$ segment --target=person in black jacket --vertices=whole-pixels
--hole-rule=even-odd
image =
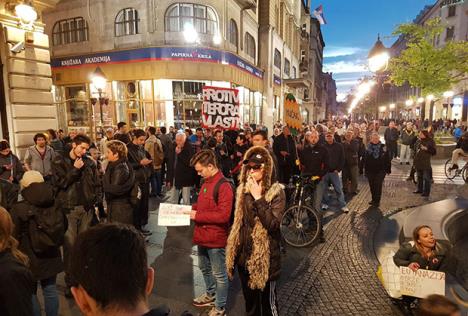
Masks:
[[[384,135],[385,143],[389,153],[390,160],[397,157],[397,142],[399,138],[399,133],[394,121],[390,121],[388,128],[385,131]]]
[[[191,205],[190,196],[190,192],[195,183],[195,172],[193,168],[190,164],[190,161],[193,156],[193,148],[187,140],[185,133],[178,132],[176,135],[175,159],[169,162],[166,186],[172,189],[170,201],[174,204],[179,204],[180,193],[182,196],[184,205]]]
[[[278,172],[279,170],[278,178],[279,182],[285,184],[289,183],[289,180],[294,172],[295,164],[297,159],[296,154],[296,145],[294,140],[290,132],[289,127],[285,126],[282,133],[275,138],[273,146],[273,151],[276,157],[279,167]]]
[[[329,198],[326,190],[331,183],[336,193],[339,204],[340,209],[345,213],[349,212],[344,196],[343,189],[342,191],[343,185],[339,176],[339,174],[342,170],[344,166],[345,160],[343,145],[334,141],[334,132],[328,131],[325,136],[326,142],[324,146],[328,153],[329,160],[328,161],[328,171],[323,179],[324,193],[322,198],[323,204],[322,208],[326,209],[328,208]]]
[[[21,194],[24,200],[14,205],[11,211],[11,215],[15,226],[15,231],[14,236],[19,242],[19,249],[29,257],[30,264],[30,268],[34,277],[35,281],[40,283],[44,299],[45,311],[47,316],[57,316],[59,309],[59,298],[56,286],[56,275],[63,271],[63,263],[60,250],[60,246],[52,247],[47,251],[36,253],[31,244],[31,237],[29,227],[31,219],[30,212],[36,209],[42,209],[57,208],[54,204],[54,194],[52,186],[44,182],[42,175],[37,171],[27,171],[24,175],[21,184],[22,189]],[[35,315],[40,315],[40,307],[36,294],[33,297],[33,306]],[[57,219],[64,221],[63,213],[59,212],[61,218]],[[58,213],[50,213],[52,217]]]
[[[431,185],[432,181],[432,177],[431,156],[436,155],[436,145],[429,132],[425,130],[421,130],[419,134],[419,138],[415,145],[415,154],[413,164],[415,169],[417,173],[418,181],[418,189],[412,193],[418,194],[422,194],[423,197],[428,197],[430,193]]]
[[[372,200],[368,203],[373,206],[379,207],[382,193],[382,187],[385,175],[391,173],[391,164],[388,151],[385,145],[380,142],[380,136],[377,132],[373,132],[370,137],[370,142],[366,150],[364,157],[364,167],[365,175],[367,176],[372,197]]]
[[[131,141],[130,137],[128,133],[127,124],[124,122],[119,122],[117,125],[117,131],[114,135],[114,139],[117,140],[119,140],[126,144],[130,143]]]
[[[225,137],[224,139],[223,131],[221,130],[216,130],[214,134],[214,139],[216,140],[216,144],[215,151],[219,159],[219,162],[220,168],[222,172],[225,177],[231,177],[230,172],[232,168],[232,161],[230,158],[230,151],[228,147],[227,142],[224,142]]]
[[[71,282],[68,271],[69,263],[69,253],[77,235],[90,227],[95,211],[95,205],[102,202],[101,188],[96,165],[86,154],[92,141],[86,135],[78,135],[73,138],[71,145],[67,146],[63,154],[55,156],[52,163],[53,181],[56,193],[56,201],[66,215],[67,213],[68,227],[65,237],[63,248],[63,254],[65,266],[65,283],[68,285],[65,293],[66,297],[71,297],[71,293],[69,289]]]
[[[29,316],[33,315],[32,298],[34,290],[34,282],[32,274],[28,267],[29,263],[28,257],[18,249],[18,241],[13,237],[14,229],[14,225],[11,216],[5,209],[0,207],[0,315],[5,316]]]
[[[104,176],[103,187],[107,204],[107,211],[110,222],[117,222],[125,224],[133,225],[133,208],[130,201],[131,195],[131,191],[134,185],[135,179],[133,170],[129,165],[127,158],[128,151],[126,146],[123,142],[116,140],[112,140],[107,143],[107,150],[106,157],[109,162]]]
[[[354,195],[358,193],[358,180],[359,166],[358,168],[360,144],[359,141],[354,138],[354,133],[352,130],[348,130],[344,136],[344,141],[342,142],[344,150],[345,158],[345,162],[344,167],[342,173],[342,178],[343,188],[344,192]],[[349,181],[350,185],[347,185]]]
[[[135,227],[147,235],[151,235],[150,231],[143,228],[148,223],[149,209],[149,182],[152,170],[152,160],[150,159],[150,155],[144,148],[146,137],[146,133],[140,129],[136,129],[133,133],[133,140],[127,145],[128,151],[128,161],[133,170],[135,175],[135,179],[138,183],[141,194],[140,200],[134,211],[134,223]]]

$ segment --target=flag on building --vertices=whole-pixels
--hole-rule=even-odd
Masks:
[[[315,9],[313,13],[314,15],[317,19],[321,25],[326,24],[328,24],[327,23],[324,17],[323,12],[323,6],[321,5]]]

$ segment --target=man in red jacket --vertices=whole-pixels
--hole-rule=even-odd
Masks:
[[[213,306],[208,315],[212,316],[225,315],[225,307],[227,299],[228,289],[228,280],[225,262],[225,249],[229,232],[229,224],[233,201],[234,201],[234,193],[231,185],[218,168],[215,153],[211,150],[202,150],[191,159],[191,164],[197,172],[204,180],[200,190],[197,202],[193,207],[190,216],[195,223],[195,227],[193,241],[198,247],[199,266],[203,275],[206,287],[206,292],[193,300],[193,305],[198,307],[209,306]]]

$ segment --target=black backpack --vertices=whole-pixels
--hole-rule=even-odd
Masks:
[[[234,216],[236,204],[236,192],[235,185],[232,179],[226,178],[227,177],[223,177],[215,184],[213,192],[213,198],[216,204],[218,204],[219,190],[220,186],[224,183],[229,183],[230,186],[233,191],[233,202],[231,206],[230,220],[229,222],[230,226],[233,224],[234,220]]]
[[[66,218],[59,207],[55,205],[45,208],[32,207],[28,212],[28,230],[31,248],[36,253],[44,253],[57,248],[63,244],[65,231],[66,231]]]

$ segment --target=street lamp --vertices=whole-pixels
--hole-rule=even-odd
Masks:
[[[189,43],[194,43],[198,42],[199,38],[198,34],[192,23],[185,23],[184,25],[184,29],[183,34],[186,42]]]
[[[368,63],[370,71],[376,73],[381,72],[386,70],[388,66],[388,62],[390,58],[387,47],[385,47],[380,39],[380,35],[372,48],[369,52],[368,57]]]
[[[405,101],[405,105],[409,107],[413,105],[414,103],[415,102],[411,99],[409,99]]]
[[[454,96],[454,92],[452,91],[446,91],[443,93],[443,97],[447,99],[447,101],[446,106],[447,104],[446,110],[446,114],[445,118],[448,119],[448,117],[449,107],[453,107],[453,104],[450,103],[450,99]],[[445,105],[444,106],[445,108]]]
[[[423,97],[419,97],[417,100],[417,103],[423,103],[425,99]]]
[[[453,97],[454,93],[453,91],[445,91],[443,94],[443,95],[445,98],[449,98]]]
[[[28,29],[32,29],[33,23],[37,20],[38,16],[37,12],[36,11],[32,6],[27,3],[20,3],[15,6],[15,12],[16,16],[20,19],[20,23],[23,28]]]
[[[104,137],[104,133],[103,128],[104,124],[103,113],[103,104],[108,104],[109,99],[103,97],[103,91],[106,87],[107,83],[107,79],[104,73],[101,69],[100,67],[97,67],[91,76],[91,81],[93,85],[97,90],[98,92],[99,100],[96,100],[96,98],[91,98],[91,102],[93,106],[99,101],[100,115],[100,122],[101,136]]]
[[[396,106],[396,104],[395,103],[391,103],[389,106],[389,109],[394,110]]]

